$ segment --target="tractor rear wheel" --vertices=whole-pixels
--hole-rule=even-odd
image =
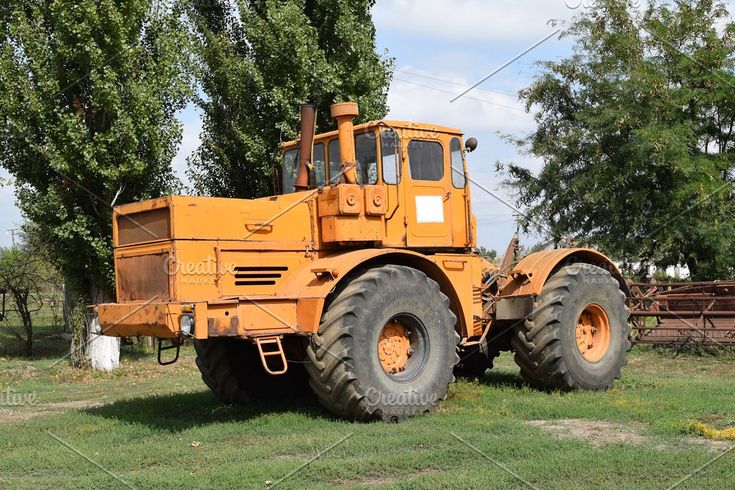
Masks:
[[[396,421],[433,410],[439,401],[446,398],[448,386],[454,379],[453,368],[458,361],[457,348],[460,339],[455,330],[456,317],[449,308],[449,300],[440,290],[438,284],[419,271],[403,266],[385,265],[368,270],[354,278],[336,295],[323,316],[318,332],[313,335],[306,352],[310,362],[306,365],[312,388],[324,406],[337,415],[348,419],[366,421],[373,420]]]
[[[218,338],[206,340],[193,340],[197,355],[196,362],[205,383],[220,400],[227,404],[244,404],[254,401],[288,398],[305,395],[309,392],[308,379],[302,363],[290,363],[287,373],[274,377],[264,370],[255,346],[247,341],[231,338]]]
[[[551,277],[536,300],[533,313],[517,331],[511,341],[515,354],[515,360],[521,369],[521,373],[531,384],[540,388],[566,391],[575,390],[598,390],[610,388],[615,380],[620,377],[622,368],[626,362],[626,353],[631,348],[630,338],[629,311],[625,303],[625,295],[620,289],[618,282],[604,269],[586,264],[576,264],[562,268]]]

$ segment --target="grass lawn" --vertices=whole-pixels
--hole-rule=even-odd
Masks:
[[[633,350],[624,378],[608,393],[547,394],[526,388],[508,354],[482,381],[456,383],[438,412],[399,424],[351,423],[335,419],[310,398],[248,408],[222,407],[200,381],[192,349],[184,349],[181,362],[171,367],[159,367],[151,354],[126,354],[122,368],[111,375],[75,370],[62,363],[49,368],[57,357],[49,351],[44,358],[28,362],[16,357],[0,359],[0,389],[8,402],[8,392],[30,403],[20,406],[0,406],[0,488],[127,488],[112,473],[134,488],[266,488],[268,482],[280,489],[380,487],[391,488],[668,488],[720,455],[718,459],[683,483],[679,488],[735,488],[735,451],[725,453],[735,441],[707,439],[691,426],[698,421],[717,430],[735,426],[735,357],[681,355],[649,349]]]

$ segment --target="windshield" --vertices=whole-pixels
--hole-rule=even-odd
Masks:
[[[298,163],[297,159],[298,153],[298,149],[285,151],[283,159],[283,173],[282,177],[283,189],[283,194],[293,193],[295,189],[295,181],[297,174]]]
[[[313,156],[313,171],[311,185],[319,187],[327,185],[327,168],[329,177],[329,184],[339,184],[342,175],[340,153],[339,140],[335,138],[329,141],[328,146],[321,142],[314,145]],[[364,185],[375,185],[378,181],[378,153],[377,148],[379,143],[376,132],[366,132],[355,135],[355,148],[357,164],[357,175],[358,183]],[[295,182],[298,171],[298,149],[292,149],[284,153],[283,159],[282,192],[286,194],[295,192]]]

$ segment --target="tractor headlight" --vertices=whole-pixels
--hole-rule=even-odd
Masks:
[[[189,315],[182,315],[180,322],[180,329],[181,333],[187,336],[193,335],[195,325],[195,321],[193,317]]]
[[[95,315],[91,320],[90,323],[90,328],[92,332],[99,335],[102,331],[98,316]]]

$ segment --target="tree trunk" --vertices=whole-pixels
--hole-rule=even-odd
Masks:
[[[72,288],[65,282],[62,288],[63,292],[63,311],[64,333],[72,333],[72,317],[73,315],[72,308],[74,300],[73,299]]]
[[[34,352],[33,343],[33,331],[32,316],[29,310],[28,302],[29,300],[29,292],[26,290],[15,290],[13,293],[17,309],[22,325],[25,336],[25,355],[28,357],[32,357]]]
[[[26,296],[26,304],[22,315],[23,319],[22,319],[25,332],[26,340],[26,356],[31,358],[34,354],[33,333],[33,326],[31,313],[28,311],[27,298]]]
[[[34,346],[33,341],[34,343],[33,337],[32,326],[28,331],[27,329],[26,338],[26,355],[31,358],[34,354]]]
[[[83,294],[80,294],[80,288],[76,286],[76,282],[67,278],[64,285],[65,297],[64,317],[65,325],[65,329],[72,334],[72,338],[70,348],[70,356],[71,364],[77,368],[81,368],[87,365],[86,352],[87,326],[85,306],[86,302]]]
[[[86,308],[90,304],[97,304],[111,301],[111,295],[93,285],[89,286],[86,294],[79,292],[78,288],[73,287],[73,282],[67,280],[65,284],[65,296],[68,303],[65,307],[65,319],[72,333],[71,356],[72,364],[76,367],[90,366],[94,369],[109,372],[119,367],[120,347],[120,339],[97,334],[90,329],[90,324]]]
[[[88,331],[87,355],[92,368],[101,371],[109,372],[118,368],[120,361],[120,347],[121,343],[120,338],[101,335]]]
[[[119,367],[121,338],[99,335],[90,330],[89,322],[86,322],[87,334],[87,356],[93,369],[109,372]],[[93,284],[90,288],[90,296],[92,304],[107,303],[112,302],[111,295],[107,292],[100,289]]]
[[[689,270],[690,276],[692,280],[700,280],[701,273],[698,258],[689,256],[686,261]]]

